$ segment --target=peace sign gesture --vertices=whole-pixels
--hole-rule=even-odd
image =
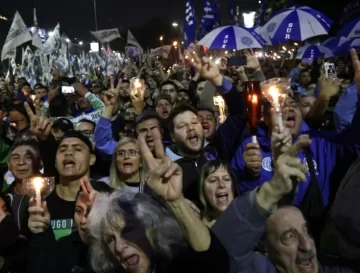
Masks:
[[[24,105],[25,108],[30,120],[30,129],[33,134],[40,140],[46,140],[48,137],[51,131],[52,127],[52,125],[49,119],[43,116],[41,116],[40,105],[40,104],[39,100],[35,100],[35,115],[33,112],[28,103],[29,102],[25,102]]]
[[[154,141],[154,155],[150,150],[145,140],[145,136],[141,134],[138,138],[140,151],[143,159],[147,165],[149,169],[149,174],[147,182],[148,187],[152,190],[153,193],[168,202],[176,201],[182,198],[182,180],[183,176],[182,174],[182,170],[179,165],[173,162],[169,157],[165,156],[164,148],[161,139],[160,133],[158,129],[153,131]]]
[[[118,102],[119,92],[120,85],[122,81],[121,82],[120,78],[115,89],[114,83],[115,81],[113,75],[111,75],[110,78],[110,88],[109,90],[105,92],[104,101],[105,106],[108,107],[114,107],[116,106]]]

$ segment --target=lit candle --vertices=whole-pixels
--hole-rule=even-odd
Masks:
[[[251,126],[254,130],[256,128],[257,124],[257,118],[258,102],[258,98],[256,94],[253,94],[251,100],[252,105],[251,114]],[[252,137],[252,141],[253,143],[257,143],[257,139],[256,135],[253,135]]]
[[[224,99],[220,96],[216,96],[213,98],[214,104],[214,105],[219,107],[219,110],[220,114],[219,119],[220,123],[223,123],[225,120],[226,119],[225,114],[225,104]]]
[[[32,101],[35,101],[36,97],[36,95],[30,95]]]
[[[32,183],[33,181],[33,187],[34,185],[36,196],[35,194],[36,201],[36,205],[37,207],[41,207],[41,190],[43,186],[44,179],[40,177],[34,177]]]
[[[274,86],[270,86],[269,90],[269,94],[270,94],[273,100],[273,105],[276,111],[277,120],[280,131],[281,133],[284,129],[281,114],[280,104],[279,102],[279,98],[280,94],[278,89]]]

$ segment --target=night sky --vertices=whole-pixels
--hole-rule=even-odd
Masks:
[[[66,33],[70,38],[89,39],[89,31],[95,29],[94,16],[94,0],[1,0],[1,3],[7,2],[0,5],[0,14],[7,16],[10,20],[7,22],[0,20],[0,46],[2,45],[8,31],[15,10],[19,11],[27,26],[32,26],[32,8],[36,7],[40,27],[50,30],[60,21],[61,31]],[[137,27],[144,26],[151,19],[156,17],[164,19],[164,24],[171,24],[172,20],[183,24],[185,5],[186,0],[97,0],[98,24],[100,29],[120,27]],[[242,11],[257,10],[260,5],[257,0],[234,0],[236,4],[240,6]],[[328,7],[329,1],[324,5],[325,0],[312,1],[308,1],[316,4],[316,8],[320,8],[325,12],[332,17],[337,16],[336,10],[340,10],[334,5],[331,6],[332,10],[327,11],[323,10]],[[223,19],[227,22],[229,13],[228,4],[229,0],[220,0],[221,10]],[[196,7],[197,16],[202,14],[201,7],[204,0],[193,0]],[[154,30],[154,35],[157,35],[162,30]]]

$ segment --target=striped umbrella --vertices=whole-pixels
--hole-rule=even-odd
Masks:
[[[332,50],[333,50],[337,49],[340,45],[349,40],[344,37],[332,37],[323,42],[321,45],[326,47]]]
[[[328,32],[333,21],[323,14],[309,7],[303,6],[305,7],[292,7],[281,10],[270,19],[262,28],[261,32],[262,34],[267,32],[270,38],[273,43],[285,43],[290,40],[297,41],[303,41],[311,37],[328,34]]]
[[[298,51],[296,58],[297,59],[311,59],[318,58],[323,56],[326,58],[328,58],[334,56],[333,52],[328,48],[320,45],[315,45],[309,44],[299,48]]]
[[[339,36],[343,36],[347,38],[353,38],[360,37],[360,18],[355,18],[340,29],[337,34]]]
[[[351,49],[352,48],[356,49],[357,52],[360,52],[360,38],[355,38],[343,43],[339,48],[334,51],[335,55],[344,55],[349,54],[349,53]]]
[[[209,33],[197,43],[200,45],[205,46],[209,49],[239,50],[254,48],[262,48],[266,41],[262,38],[257,33],[250,29],[245,28],[236,26],[223,26],[215,29]]]

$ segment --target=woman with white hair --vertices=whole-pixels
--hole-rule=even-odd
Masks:
[[[97,194],[89,200],[94,200],[88,220],[89,230],[93,237],[93,241],[91,249],[91,261],[93,268],[96,272],[164,273],[169,272],[173,273],[180,272],[228,272],[228,255],[217,239],[202,222],[199,218],[191,209],[182,194],[182,169],[169,158],[165,156],[160,137],[155,138],[155,158],[148,147],[144,138],[139,136],[139,144],[141,153],[150,170],[147,181],[147,185],[156,196],[163,202],[167,209],[146,195],[139,193],[135,194],[116,191],[110,195],[102,194]],[[95,195],[90,188],[84,190],[91,196]]]

